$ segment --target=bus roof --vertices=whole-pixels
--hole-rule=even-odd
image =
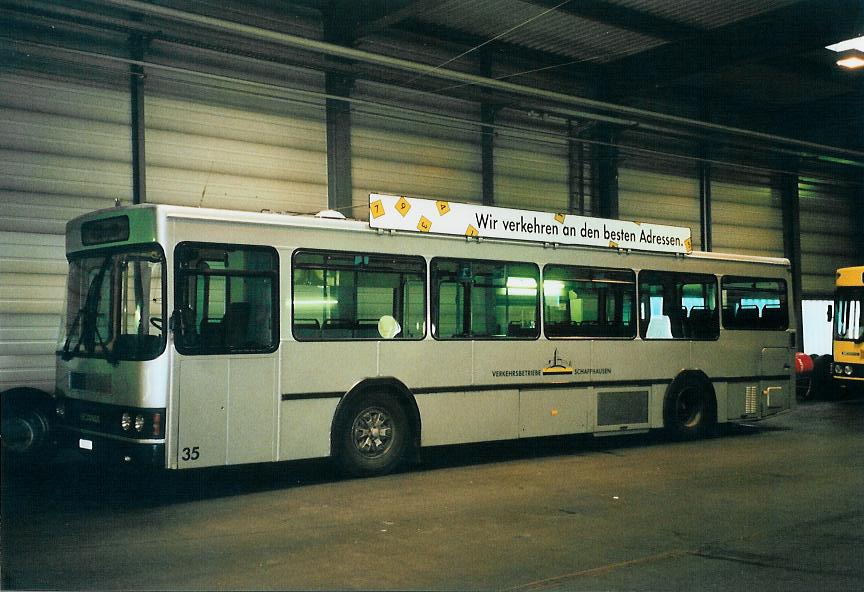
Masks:
[[[73,219],[67,223],[67,254],[95,248],[81,244],[81,226],[90,221],[120,216],[128,212],[140,212],[149,211],[152,215],[154,225],[171,218],[259,225],[324,229],[373,234],[388,233],[414,236],[417,240],[478,241],[530,245],[542,248],[553,245],[557,248],[590,251],[609,251],[609,247],[598,247],[578,245],[563,245],[549,241],[533,242],[494,238],[470,238],[428,233],[375,229],[365,220],[319,217],[309,214],[246,211],[159,204],[140,204],[104,209],[88,213]],[[790,267],[789,259],[781,258],[701,251],[695,250],[685,254],[641,252],[645,254],[697,259],[752,263]],[[114,244],[99,245],[99,249],[117,245]]]

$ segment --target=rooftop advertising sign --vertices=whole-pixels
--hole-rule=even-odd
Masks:
[[[647,251],[686,254],[691,252],[691,230],[687,228],[580,216],[561,213],[550,213],[381,194],[370,194],[370,227],[378,229],[397,230],[472,237],[492,238]]]

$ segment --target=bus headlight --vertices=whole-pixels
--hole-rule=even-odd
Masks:
[[[55,412],[57,417],[62,418],[64,418],[66,410],[65,409],[65,404],[62,402],[57,402],[55,408]]]
[[[845,375],[850,376],[852,375],[852,367],[848,365],[846,365],[844,369],[844,371]]]
[[[123,413],[121,417],[121,426],[124,431],[128,431],[132,425],[132,419],[130,413]]]
[[[839,364],[834,364],[834,373],[838,375],[842,374],[843,370],[842,371],[842,366]]]
[[[142,414],[138,414],[135,418],[134,427],[137,432],[142,432],[145,424],[145,419]]]

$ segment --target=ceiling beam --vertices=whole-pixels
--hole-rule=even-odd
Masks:
[[[356,34],[357,39],[377,33],[428,11],[436,9],[448,0],[384,0],[380,5],[373,7],[373,3],[368,4],[363,16],[363,20]]]
[[[794,60],[798,54],[820,48],[832,42],[841,40],[854,33],[856,24],[864,19],[864,4],[859,0],[805,0],[758,16],[707,31],[695,38],[687,38],[605,64],[611,100],[663,89],[685,82],[693,83],[695,79],[706,79],[712,73],[740,65],[777,57]]]
[[[428,24],[416,19],[408,19],[392,27],[398,31],[423,37],[430,40],[448,43],[467,48],[482,47],[483,54],[493,65],[497,61],[503,64],[509,64],[521,62],[530,70],[548,69],[555,77],[562,79],[571,78],[583,83],[589,83],[599,75],[601,71],[595,64],[587,62],[573,64],[571,59],[565,56],[537,50],[499,40],[491,41],[487,38],[457,30],[446,26]]]
[[[545,8],[554,8],[558,11],[603,24],[664,40],[672,41],[695,36],[702,32],[698,28],[676,21],[624,6],[614,4],[601,0],[572,0],[562,4],[562,0],[521,0],[526,3]]]

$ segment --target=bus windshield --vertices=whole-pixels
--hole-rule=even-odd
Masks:
[[[864,301],[864,288],[858,287],[837,287],[834,316],[834,339],[861,342],[864,338]]]
[[[124,360],[152,360],[164,350],[165,342],[164,320],[166,316],[163,298],[164,256],[159,246],[149,246],[130,250],[83,254],[70,258],[65,311],[62,323],[58,354],[67,360],[77,357],[100,357],[114,363]]]

